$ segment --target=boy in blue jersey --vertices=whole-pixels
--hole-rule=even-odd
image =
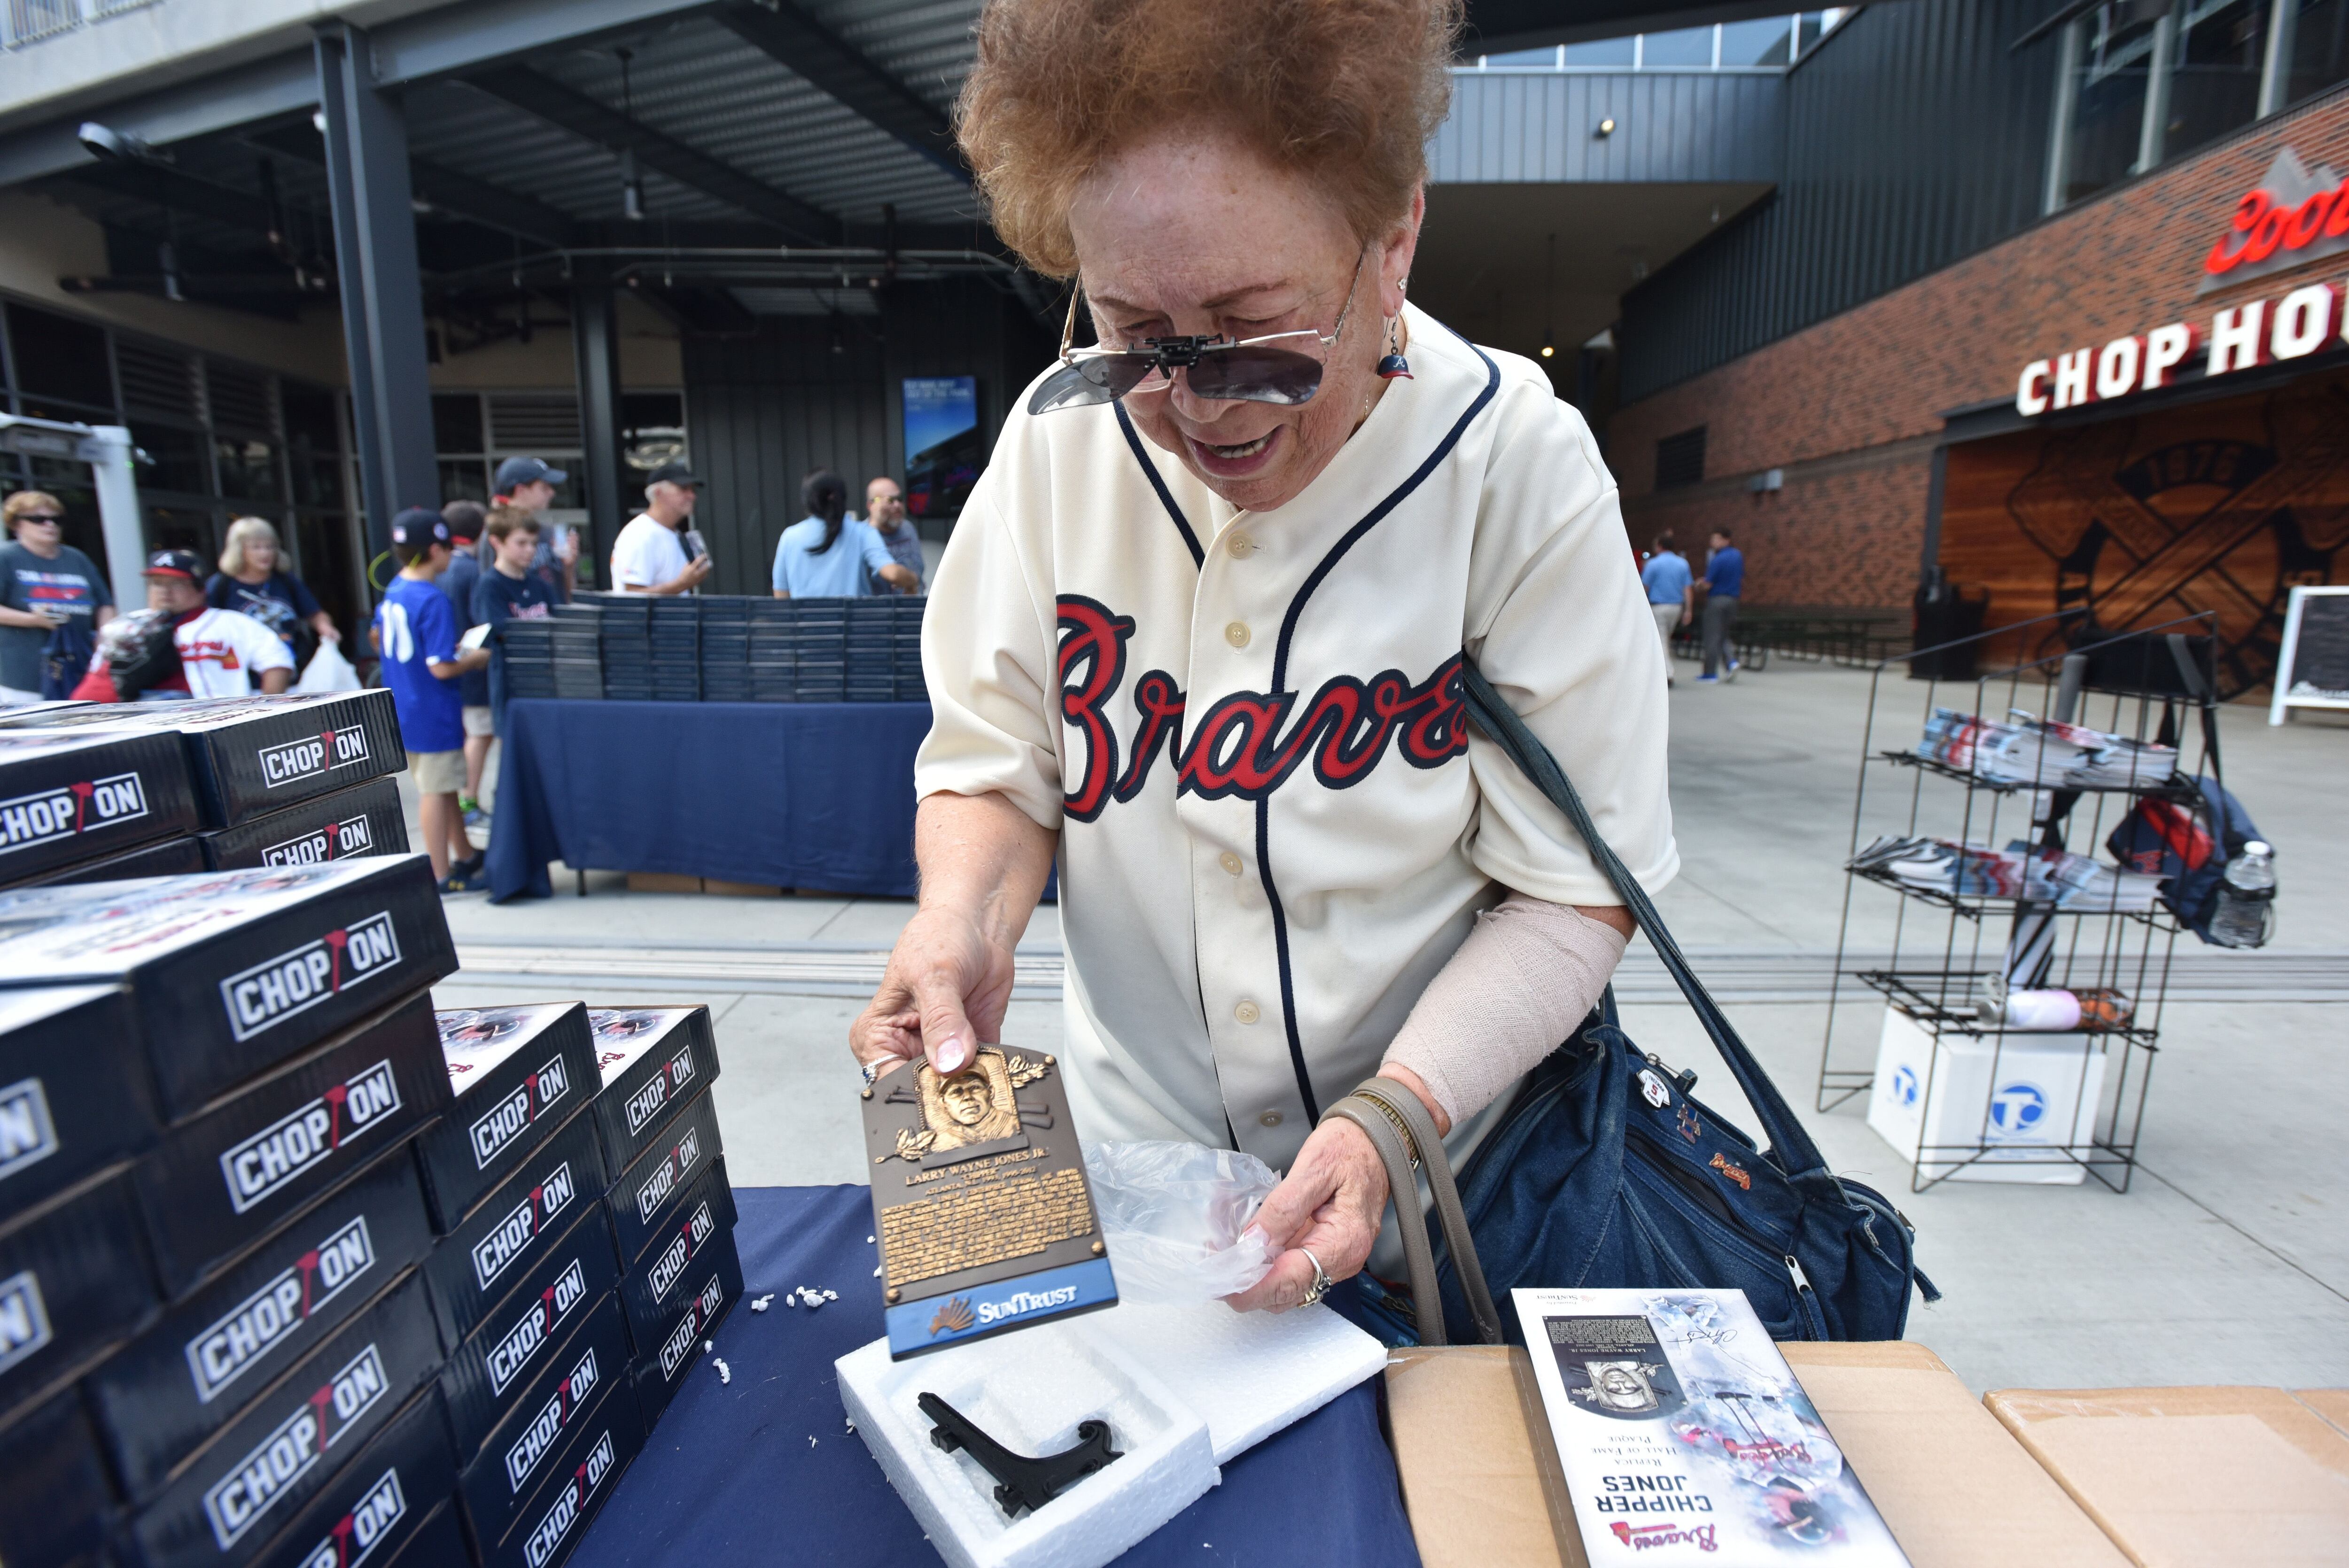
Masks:
[[[452,556],[450,530],[438,511],[412,507],[392,520],[393,552],[402,566],[378,609],[370,635],[381,658],[384,683],[393,695],[409,764],[421,797],[419,817],[426,850],[444,892],[477,892],[485,886],[483,853],[475,851],[466,836],[459,796],[465,784],[461,676],[489,664],[486,649],[459,650],[460,620],[436,581],[446,570]]]

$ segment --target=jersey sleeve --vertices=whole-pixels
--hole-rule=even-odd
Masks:
[[[1466,653],[1556,758],[1586,804],[1599,831],[1647,892],[1658,892],[1679,870],[1668,794],[1666,670],[1622,522],[1617,490],[1579,414],[1555,397],[1545,385],[1511,387],[1496,411],[1501,421],[1485,485],[1472,583]],[[1470,758],[1480,793],[1470,853],[1475,864],[1502,885],[1534,897],[1568,904],[1621,904],[1569,822],[1488,738],[1471,728]]]
[[[452,663],[458,658],[457,639],[460,632],[454,609],[445,594],[436,591],[429,594],[418,594],[410,607],[410,631],[419,657],[429,665]]]
[[[922,624],[923,664],[935,718],[915,762],[916,795],[1001,793],[1040,825],[1057,830],[1062,817],[1062,788],[1057,747],[1057,620],[1049,586],[1040,582],[1001,507],[1018,505],[1017,492],[1004,477],[1016,464],[999,442],[998,459],[977,486],[942,559]]]
[[[220,619],[231,631],[239,657],[254,674],[271,669],[295,667],[292,654],[284,640],[261,622],[240,612],[222,612]]]

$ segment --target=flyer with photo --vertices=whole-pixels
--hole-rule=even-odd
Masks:
[[[1585,1551],[1594,1568],[1633,1563],[1744,1568],[1812,1563],[1839,1568],[1907,1568],[1908,1562],[1805,1393],[1739,1290],[1517,1289],[1513,1294]]]

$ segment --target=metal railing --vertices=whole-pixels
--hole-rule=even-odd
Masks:
[[[0,46],[15,49],[77,30],[82,26],[156,4],[158,0],[7,0],[5,14],[5,36],[0,36]]]

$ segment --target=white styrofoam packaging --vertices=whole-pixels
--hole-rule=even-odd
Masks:
[[[956,1568],[1097,1568],[1111,1562],[1201,1496],[1220,1479],[1206,1423],[1128,1352],[1112,1342],[1076,1332],[1083,1320],[1051,1324],[894,1363],[884,1337],[840,1358],[834,1365],[847,1415],[945,1561]],[[993,1496],[995,1481],[966,1451],[948,1453],[936,1447],[916,1399],[933,1392],[999,1442],[1031,1457],[1060,1452],[1075,1444],[1081,1421],[1105,1418],[1120,1458],[1037,1510],[1009,1520]]]
[[[1916,1166],[1920,1178],[2033,1184],[2077,1184],[2084,1179],[2108,1061],[2106,1041],[2075,1033],[1981,1038],[1954,1034],[1942,1036],[1937,1065],[1933,1035],[1899,1008],[1887,1006],[1867,1119],[1870,1127]],[[1978,1159],[1965,1157],[1977,1142],[1986,1146]]]

